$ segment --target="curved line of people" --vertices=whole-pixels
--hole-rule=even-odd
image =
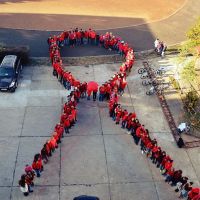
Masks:
[[[136,113],[130,113],[126,110],[123,110],[119,103],[119,95],[122,95],[127,84],[126,79],[129,72],[130,72],[135,60],[133,49],[129,47],[127,43],[125,43],[119,37],[117,43],[113,43],[113,39],[117,38],[110,33],[106,33],[100,38],[104,38],[99,41],[99,45],[109,49],[113,49],[118,51],[124,57],[124,61],[120,67],[120,71],[117,73],[109,80],[99,87],[99,101],[109,100],[109,114],[117,124],[121,124],[122,128],[126,128],[133,137],[136,144],[140,144],[142,153],[149,157],[156,166],[160,169],[162,174],[166,177],[165,181],[169,183],[173,186],[177,185],[176,192],[180,192],[180,198],[188,197],[188,200],[199,200],[200,192],[199,188],[192,187],[193,182],[189,182],[187,177],[182,176],[182,171],[173,169],[173,160],[158,145],[156,139],[151,139],[148,130],[144,128],[144,125],[141,125],[136,117]],[[73,126],[76,120],[77,115],[76,106],[80,99],[90,95],[90,94],[87,90],[87,82],[82,83],[73,77],[72,72],[65,71],[63,67],[62,59],[60,55],[60,47],[65,45],[66,43],[63,39],[60,39],[64,33],[58,36],[53,36],[48,39],[51,60],[53,68],[53,75],[57,77],[59,81],[63,84],[65,88],[72,91],[69,96],[69,103],[65,103],[62,114],[60,119],[60,123],[55,126],[55,131],[51,139],[44,144],[40,154],[35,154],[32,166],[26,165],[25,170],[25,174],[23,174],[19,183],[21,190],[26,197],[31,192],[34,185],[33,181],[35,176],[40,177],[41,173],[43,170],[43,162],[47,164],[48,159],[58,146],[61,141],[64,130],[67,135],[69,132],[69,128]],[[71,43],[67,37],[67,44],[71,45]],[[87,38],[87,41],[91,41],[92,40]],[[93,44],[93,42],[88,42],[89,43]],[[76,44],[74,40],[74,45]]]
[[[50,48],[53,48],[52,43],[56,42],[55,46],[61,47],[66,46],[74,47],[77,46],[90,44],[92,45],[96,45],[111,50],[117,50],[121,55],[123,52],[127,52],[129,47],[128,45],[129,44],[124,42],[121,38],[114,35],[110,32],[108,32],[104,34],[100,34],[98,33],[94,30],[90,28],[86,30],[76,28],[74,29],[67,30],[63,31],[60,35],[55,35],[51,36],[47,39],[47,43],[48,43]]]
[[[120,71],[115,74],[111,79],[100,87],[104,87],[105,84],[110,86],[109,93],[103,94],[103,98],[107,99],[109,103],[108,105],[109,109],[109,114],[110,116],[116,124],[121,124],[121,129],[127,129],[128,133],[132,135],[136,145],[140,145],[141,153],[146,155],[146,157],[151,159],[153,164],[155,164],[158,169],[160,169],[161,174],[165,177],[165,182],[175,187],[175,192],[179,192],[179,198],[186,198],[189,200],[200,200],[200,188],[196,187],[193,187],[193,182],[189,181],[188,177],[184,176],[182,170],[173,168],[174,162],[170,156],[159,146],[156,139],[150,137],[148,129],[146,129],[144,125],[141,124],[137,118],[136,113],[132,112],[129,113],[126,109],[123,109],[119,102],[119,96],[121,96],[126,85],[126,82],[122,90],[120,82],[124,79],[126,80],[127,72],[130,72],[131,67],[123,71],[120,67]],[[133,64],[134,62],[134,56],[132,51],[130,49],[125,56],[125,62],[131,58],[133,58]],[[99,100],[102,100],[101,93],[100,91]]]
[[[65,70],[63,66],[62,59],[60,53],[60,47],[64,46],[64,44],[68,44],[73,46],[76,44],[82,44],[82,38],[80,41],[71,41],[70,36],[64,40],[63,41],[63,36],[66,32],[58,36],[55,36],[48,38],[50,57],[52,64],[53,69],[53,73],[64,86],[67,90],[71,90],[68,101],[64,104],[63,108],[63,112],[60,118],[60,123],[56,124],[54,131],[51,138],[46,142],[40,152],[40,153],[35,154],[32,165],[26,165],[24,170],[24,174],[21,175],[21,178],[18,183],[19,183],[20,189],[24,196],[28,196],[33,190],[34,184],[34,180],[35,176],[40,177],[42,172],[44,169],[43,165],[47,163],[49,159],[52,155],[56,148],[58,148],[58,144],[61,143],[61,138],[63,137],[63,133],[69,134],[69,129],[75,124],[77,117],[77,113],[76,106],[80,98],[83,98],[87,96],[86,94],[91,94],[91,91],[87,90],[87,82],[82,83],[71,74],[71,72]],[[105,35],[101,35],[99,39],[99,44],[91,35],[89,29],[88,34],[89,35],[85,34],[85,40],[83,37],[84,44],[88,43],[92,44],[94,43],[104,47],[107,49],[111,49],[118,50],[121,55],[126,55],[130,49],[127,44],[120,40],[120,38],[117,38],[110,33],[106,33]],[[125,72],[128,68],[129,72],[133,64],[133,59],[127,60],[120,68],[121,73],[116,77],[120,78],[119,83],[121,87],[121,94],[126,84]],[[100,95],[99,100],[104,100],[104,91],[109,99],[110,88],[110,84],[106,83],[99,88]],[[78,34],[77,29],[72,32]],[[93,93],[93,100],[96,100],[96,96],[95,99]],[[133,49],[132,52],[133,55]]]
[[[77,111],[76,106],[78,102],[79,98],[76,94],[72,91],[68,97],[68,101],[64,104],[62,113],[60,117],[60,122],[55,125],[54,131],[50,139],[46,141],[41,150],[40,153],[35,154],[33,161],[31,165],[26,165],[24,170],[24,174],[22,174],[20,179],[18,183],[19,183],[20,189],[24,196],[28,196],[33,190],[34,184],[34,180],[35,176],[39,178],[44,169],[43,165],[48,163],[49,159],[58,147],[58,146],[61,142],[61,140],[64,136],[63,137],[64,131],[67,135],[68,134],[71,127],[74,126],[77,120]]]

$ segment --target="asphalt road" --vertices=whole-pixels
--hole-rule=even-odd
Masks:
[[[137,25],[135,26],[123,27],[122,20],[118,19],[110,19],[110,23],[116,24],[114,27],[122,27],[122,28],[115,28],[103,30],[96,24],[99,33],[111,32],[115,35],[119,36],[133,47],[135,51],[140,51],[150,49],[152,49],[154,40],[158,37],[161,40],[165,41],[168,45],[172,45],[184,41],[186,38],[185,34],[187,31],[199,16],[199,10],[200,0],[191,0],[187,2],[185,6],[176,13],[166,19],[150,23]],[[46,31],[14,29],[5,28],[1,27],[0,30],[0,43],[8,45],[28,45],[30,48],[30,56],[35,57],[44,57],[48,56],[48,47],[46,41],[48,37],[52,34],[57,34],[61,32],[55,31]],[[78,56],[101,55],[109,53],[102,48],[89,47],[85,48],[65,49],[62,56]],[[69,24],[73,22],[76,24],[81,21],[81,17],[73,16],[68,21]],[[83,23],[83,28],[87,26],[94,28],[91,19]],[[58,21],[53,21],[56,26]],[[46,23],[50,23],[48,17]],[[116,21],[120,23],[117,25]],[[0,20],[2,20],[1,15]],[[17,17],[16,22],[17,24]]]
[[[23,30],[7,29],[1,28],[0,31],[0,40],[2,44],[11,45],[26,45],[30,47],[30,55],[33,57],[46,57],[50,54],[48,54],[48,50],[47,39],[50,35],[58,34],[61,32],[51,31],[45,31],[27,30]],[[141,51],[143,50],[152,48],[152,46],[154,39],[153,35],[150,32],[139,30],[133,27],[134,28],[118,29],[110,30],[116,35],[118,35],[126,41],[133,47],[134,47],[135,51]],[[63,56],[68,56],[72,57],[79,56],[87,56],[102,55],[110,53],[114,53],[113,52],[109,52],[103,49],[104,48],[92,47],[93,48],[86,46],[88,47],[82,48],[78,47],[73,49],[68,49],[63,51]],[[99,31],[99,33],[105,33],[105,31]]]

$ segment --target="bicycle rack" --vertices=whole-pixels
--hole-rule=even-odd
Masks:
[[[159,100],[161,106],[164,114],[166,118],[172,134],[176,142],[178,142],[178,141],[180,137],[177,132],[177,127],[174,119],[168,105],[166,100],[164,94],[160,94],[158,95],[157,93],[157,96]],[[184,148],[189,148],[200,147],[200,140],[196,140],[198,141],[185,142]],[[149,64],[147,61],[144,61],[143,64],[144,68],[149,69],[150,69]],[[155,74],[152,73],[151,80],[155,78]]]

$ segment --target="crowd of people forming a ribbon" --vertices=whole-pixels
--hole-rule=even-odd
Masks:
[[[43,170],[43,164],[46,164],[60,143],[64,133],[69,135],[70,128],[75,125],[77,118],[77,104],[81,98],[86,98],[89,100],[92,93],[93,99],[95,102],[98,93],[99,101],[107,101],[108,103],[110,117],[114,120],[116,124],[120,124],[122,129],[127,129],[128,133],[131,134],[136,145],[140,145],[141,152],[148,158],[152,160],[152,162],[160,171],[165,178],[165,182],[175,187],[175,192],[179,192],[179,198],[186,198],[189,200],[200,200],[200,188],[193,186],[193,182],[190,181],[188,177],[184,176],[181,169],[175,169],[173,159],[159,145],[156,139],[151,137],[148,130],[140,122],[137,118],[136,113],[127,111],[126,109],[123,109],[119,102],[119,96],[122,95],[127,84],[126,78],[130,72],[135,60],[133,49],[126,43],[119,38],[108,32],[99,36],[95,31],[90,29],[85,31],[81,29],[73,29],[75,30],[65,31],[57,36],[52,36],[48,38],[49,49],[53,70],[53,75],[57,77],[59,82],[68,90],[70,90],[70,94],[68,97],[68,101],[64,104],[62,113],[60,117],[60,121],[56,125],[51,137],[46,142],[39,153],[35,155],[32,164],[25,166],[24,173],[19,181],[20,188],[26,197],[31,192],[33,192],[34,180],[35,176],[40,177]],[[64,69],[61,56],[60,55],[60,47],[67,45],[73,46],[76,45],[85,45],[88,44],[96,44],[105,48],[118,51],[123,57],[124,61],[120,67],[119,71],[109,80],[99,87],[98,90],[88,90],[88,86],[86,82],[82,83],[72,75],[72,73]]]

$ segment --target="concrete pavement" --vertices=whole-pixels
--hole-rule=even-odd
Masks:
[[[135,145],[131,137],[108,117],[108,111],[106,103],[82,100],[78,106],[78,121],[75,127],[72,128],[69,136],[65,136],[60,148],[53,155],[48,164],[44,166],[44,171],[41,178],[35,181],[36,185],[34,193],[27,198],[32,199],[50,199],[71,200],[75,196],[85,194],[98,196],[102,199],[107,200],[125,200],[129,199],[160,200],[173,200],[178,199],[177,195],[169,185],[165,183],[159,171],[145,156],[141,154],[139,147]],[[52,68],[49,66],[27,66],[23,71],[23,77],[15,94],[0,93],[0,119],[1,123],[0,138],[1,151],[0,158],[3,161],[0,167],[0,199],[24,200],[17,186],[17,182],[23,171],[25,164],[32,162],[34,154],[38,152],[44,142],[48,139],[52,132],[53,126],[58,122],[61,109],[61,105],[66,96],[66,92],[52,75]],[[121,100],[123,106],[130,110],[135,110],[140,120],[150,131],[151,137],[156,137],[160,145],[164,149],[171,155],[174,160],[176,168],[181,168],[186,176],[187,175],[198,185],[200,180],[199,173],[199,167],[200,161],[198,157],[199,148],[187,150],[178,149],[174,141],[161,109],[155,96],[148,97],[144,94],[146,90],[140,85],[140,80],[137,70],[142,65],[142,61],[138,60],[133,70],[128,78],[128,88]],[[120,64],[107,64],[103,65],[91,65],[87,68],[82,66],[67,67],[71,72],[81,80],[95,80],[101,83],[108,79],[118,68]],[[13,123],[8,123],[9,118]]]

